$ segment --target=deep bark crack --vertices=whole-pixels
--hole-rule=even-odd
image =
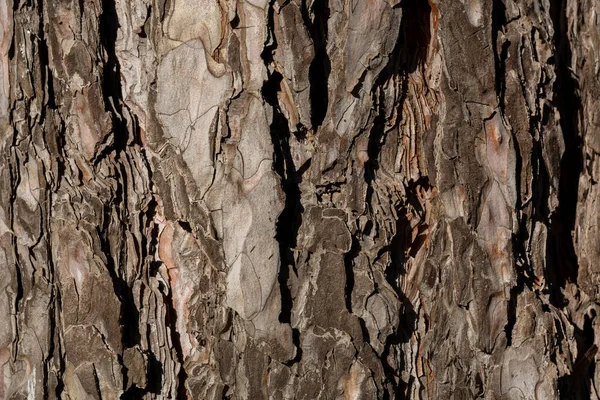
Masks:
[[[578,269],[578,261],[574,246],[574,240],[572,236],[575,227],[579,182],[579,178],[583,169],[583,161],[579,123],[581,104],[578,85],[570,69],[572,58],[572,52],[568,34],[566,10],[566,0],[552,0],[551,5],[551,13],[555,28],[556,64],[556,80],[553,100],[560,114],[560,124],[563,135],[565,149],[560,164],[560,176],[558,192],[558,206],[550,221],[548,254],[549,268],[552,274],[550,283],[554,301],[557,305],[562,302],[560,291],[564,288],[567,281],[577,283]]]
[[[330,15],[329,0],[317,0],[313,2],[310,12],[307,7],[306,0],[303,0],[301,9],[304,22],[313,41],[314,57],[310,64],[309,71],[311,114],[311,123],[313,131],[317,131],[318,127],[322,124],[326,116],[329,102],[328,79],[331,72],[331,64],[327,50],[328,36],[328,22]]]
[[[276,225],[276,239],[279,244],[280,266],[278,277],[281,299],[281,309],[279,317],[279,322],[290,324],[293,305],[293,299],[288,283],[290,269],[295,270],[295,259],[293,250],[296,246],[297,236],[302,220],[303,207],[301,203],[301,193],[299,187],[301,176],[296,170],[291,154],[290,143],[290,133],[288,122],[280,108],[277,94],[281,89],[281,83],[283,76],[277,71],[271,69],[273,61],[273,53],[277,47],[277,39],[274,32],[274,10],[273,1],[269,4],[268,19],[268,28],[269,36],[261,54],[267,70],[268,80],[264,82],[262,89],[262,95],[264,99],[271,107],[273,111],[273,119],[270,125],[270,134],[273,147],[273,168],[280,178],[282,187],[285,197],[284,208],[278,218]],[[298,362],[301,358],[300,338],[298,329],[292,328],[292,336],[293,342],[296,347],[296,356],[292,362]]]

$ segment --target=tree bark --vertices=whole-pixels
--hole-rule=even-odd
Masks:
[[[598,3],[590,0],[92,0],[4,0],[0,2],[0,288],[0,398],[127,399],[375,399],[502,399],[599,398],[600,289],[600,158],[600,24]]]

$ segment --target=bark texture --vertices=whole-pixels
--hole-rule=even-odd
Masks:
[[[131,399],[376,399],[506,399],[599,398],[600,286],[600,30],[599,2],[584,0],[0,0],[0,399]]]

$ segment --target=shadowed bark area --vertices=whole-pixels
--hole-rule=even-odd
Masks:
[[[438,2],[433,0],[6,0],[0,2],[0,252],[0,398],[13,399],[599,399],[600,287],[600,103],[600,24],[598,4],[590,0],[479,0]]]

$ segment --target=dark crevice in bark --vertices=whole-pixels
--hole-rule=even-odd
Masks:
[[[399,33],[399,39],[389,61],[388,68],[392,67],[396,72],[403,71],[407,73],[415,72],[418,67],[424,64],[427,59],[429,48],[431,41],[431,6],[427,0],[403,0],[401,4],[403,13]]]
[[[410,300],[401,292],[398,293],[402,306],[399,324],[394,333],[387,338],[383,352],[380,358],[382,362],[382,366],[387,380],[392,387],[393,398],[401,399],[405,399],[408,393],[410,393],[410,388],[413,383],[411,378],[408,382],[404,382],[401,377],[401,373],[406,366],[401,364],[404,357],[396,356],[396,360],[401,363],[398,368],[394,368],[388,361],[392,348],[401,353],[401,345],[409,342],[417,328],[417,321],[418,317]]]
[[[18,353],[19,327],[19,321],[18,317],[20,312],[20,304],[24,296],[23,281],[21,270],[21,266],[18,257],[18,252],[17,235],[11,235],[11,244],[15,270],[16,291],[14,301],[14,320],[15,332],[13,342],[13,360],[16,360]],[[13,142],[10,150],[11,154],[9,165],[10,187],[11,190],[9,200],[10,207],[9,214],[11,231],[15,232],[15,206],[17,195],[17,190],[20,180],[19,168],[14,165],[19,165],[19,160],[15,148],[15,141],[17,134],[16,128],[13,133]]]
[[[512,345],[513,331],[516,321],[517,313],[518,297],[523,291],[526,283],[532,289],[532,278],[534,274],[530,264],[525,245],[529,236],[527,230],[526,217],[522,216],[521,182],[522,160],[518,138],[511,128],[506,128],[510,131],[514,148],[515,160],[515,178],[516,198],[515,211],[519,222],[515,233],[511,234],[512,253],[517,282],[509,291],[510,295],[507,304],[507,321],[504,328],[507,348]],[[500,44],[498,35],[503,32],[507,22],[505,5],[503,0],[494,0],[491,19],[492,43],[494,54],[495,89],[501,118],[504,124],[505,95],[506,87],[506,61],[511,42],[507,40]]]
[[[126,270],[126,250],[122,242],[126,236],[127,224],[123,223],[127,218],[126,201],[127,195],[126,190],[127,186],[126,173],[121,164],[115,177],[117,184],[116,193],[110,202],[106,201],[104,205],[102,226],[96,227],[102,253],[105,255],[107,271],[111,279],[114,292],[120,302],[119,321],[122,328],[121,337],[123,348],[128,348],[140,343],[141,336],[139,330],[139,312],[135,304],[132,291],[127,282],[127,277],[123,276]],[[115,208],[120,211],[117,228],[110,223],[113,219],[113,213]],[[111,240],[117,240],[119,244],[119,253],[115,254],[111,249]],[[126,377],[126,367],[121,363],[123,376]],[[119,235],[115,235],[115,228],[118,229]],[[123,383],[126,384],[126,378]]]
[[[127,387],[129,383],[129,370],[123,361],[123,356],[118,354],[117,358],[119,361],[120,366],[121,364],[121,376],[123,379],[123,388],[124,392],[119,397],[120,400],[127,400],[132,399],[131,394],[131,389],[133,389],[133,387],[127,389]]]
[[[429,180],[425,176],[414,182],[409,182],[406,188],[407,204],[397,208],[398,219],[396,221],[395,233],[387,249],[390,253],[391,262],[385,271],[386,279],[396,293],[402,304],[403,309],[400,319],[399,326],[395,332],[387,338],[384,351],[381,357],[384,370],[387,378],[393,387],[396,398],[405,398],[406,394],[410,392],[411,381],[405,383],[400,377],[402,366],[396,370],[388,362],[388,356],[392,348],[402,352],[400,345],[408,342],[416,330],[417,315],[411,302],[401,290],[399,279],[406,271],[406,263],[409,257],[415,257],[424,242],[425,232],[428,227],[423,221],[425,212],[419,202],[416,194],[420,188],[430,189]],[[417,225],[418,233],[414,241],[412,239],[409,216],[409,207],[418,215],[411,217],[421,219]],[[401,357],[395,358],[402,361]]]
[[[189,222],[179,220],[178,223],[181,228],[188,233],[193,234],[193,231],[191,226]]]
[[[40,21],[39,24],[38,47],[38,53],[40,69],[40,76],[43,88],[45,88],[43,95],[45,106],[40,111],[41,115],[40,124],[43,124],[46,114],[46,106],[51,109],[56,109],[55,96],[54,91],[53,78],[49,61],[48,45],[45,37],[43,3],[43,0],[38,1],[38,12]]]
[[[263,95],[267,101],[274,109],[273,120],[270,126],[272,143],[274,147],[274,169],[281,179],[285,200],[284,208],[277,221],[276,228],[276,238],[278,242],[281,262],[278,278],[281,295],[281,311],[279,317],[281,323],[290,323],[293,300],[288,284],[290,269],[296,270],[293,250],[296,246],[298,231],[302,222],[302,214],[304,210],[300,201],[300,190],[298,185],[301,178],[297,175],[291,155],[289,144],[290,133],[286,119],[278,107],[276,92],[280,90],[280,83],[282,76],[275,72],[270,76],[263,89]],[[295,345],[299,348],[299,344],[296,340]],[[297,338],[297,330],[293,329]]]
[[[151,196],[145,210],[141,210],[141,215],[139,219],[139,231],[143,233],[150,231],[149,235],[141,234],[141,258],[147,274],[149,274],[142,279],[146,279],[150,276],[155,276],[162,262],[155,259],[155,253],[157,255],[159,235],[159,227],[154,221],[154,216],[156,215],[158,204],[155,192],[152,168],[144,147],[145,145],[142,140],[140,128],[137,116],[134,114],[134,142],[140,146],[140,155],[145,166],[145,169],[148,175],[149,189]],[[146,374],[147,382],[146,386],[142,392],[135,392],[133,398],[139,398],[146,393],[160,394],[162,390],[163,370],[163,366],[151,349],[147,349],[148,364]],[[191,232],[191,227],[188,222],[179,222],[183,229],[189,229],[188,232]],[[148,328],[146,340],[149,344],[151,340],[150,331]]]
[[[373,121],[373,125],[369,134],[369,138],[367,148],[368,160],[365,164],[364,178],[368,185],[366,201],[369,206],[371,205],[372,191],[373,191],[372,184],[376,177],[376,173],[379,168],[379,155],[383,143],[385,132],[385,111],[383,103],[383,89],[376,87],[374,90],[373,97],[374,107],[377,111],[377,114]],[[405,92],[403,89],[403,97],[405,97]]]
[[[179,400],[188,399],[188,394],[185,385],[187,378],[187,373],[184,368],[184,358],[180,335],[177,329],[177,318],[178,318],[173,299],[172,290],[169,291],[167,295],[163,295],[165,299],[164,303],[166,307],[166,324],[170,330],[172,345],[175,351],[177,360],[179,364],[179,371],[177,377],[178,382],[177,389],[177,399]]]
[[[149,393],[160,394],[162,390],[163,364],[156,357],[152,352],[149,352],[148,357],[147,382],[146,391]]]
[[[359,317],[358,319],[359,325],[361,329],[362,337],[364,343],[369,343],[370,341],[370,335],[364,319]]]
[[[506,60],[508,56],[508,52],[511,42],[507,40],[504,42],[499,50],[498,45],[498,36],[504,29],[507,23],[506,14],[506,8],[503,0],[494,0],[493,4],[491,28],[492,28],[492,44],[494,51],[495,79],[495,88],[500,111],[500,115],[504,120],[506,82],[505,78],[506,72]],[[520,189],[521,183],[522,160],[519,143],[514,132],[511,129],[511,134],[515,152],[515,177],[516,197],[516,209],[519,214],[522,206],[521,193]],[[519,259],[524,257],[524,248],[518,254]],[[513,244],[516,244],[515,239],[520,236],[513,236]]]
[[[560,114],[560,126],[562,131],[565,149],[560,164],[560,176],[558,194],[558,206],[555,213],[551,218],[549,230],[547,259],[550,276],[551,301],[558,306],[564,303],[561,291],[565,286],[567,281],[577,283],[578,271],[578,261],[574,246],[574,241],[572,234],[575,228],[579,181],[583,168],[583,161],[579,128],[579,120],[581,105],[581,100],[578,94],[579,90],[577,82],[570,69],[572,56],[568,34],[566,10],[567,5],[565,0],[552,0],[551,5],[551,14],[555,30],[556,64],[556,77],[553,101]]]
[[[104,64],[101,76],[102,91],[106,110],[110,112],[113,124],[113,130],[115,134],[114,149],[109,148],[110,154],[115,150],[118,161],[120,157],[120,152],[125,149],[125,142],[116,138],[126,135],[127,130],[122,121],[120,102],[121,90],[119,65],[115,50],[118,29],[119,25],[116,10],[115,0],[102,0],[102,12],[99,18],[99,36],[102,46],[106,53],[107,57]],[[117,209],[122,213],[126,211],[121,207],[126,205],[126,190],[127,182],[122,180],[127,178],[118,164],[116,178],[117,188],[112,204],[105,202],[104,209],[103,227],[97,229],[101,244],[101,248],[107,259],[107,268],[112,280],[115,292],[121,303],[120,320],[123,327],[122,342],[125,347],[131,347],[139,341],[139,333],[135,335],[138,320],[133,321],[128,318],[131,292],[121,274],[123,267],[122,252],[117,262],[112,253],[110,243],[111,238],[110,223],[112,216],[111,206],[122,206]],[[102,157],[97,157],[94,161],[96,165],[101,161]],[[121,234],[125,226],[121,225]]]
[[[521,192],[521,187],[522,183],[521,179],[523,160],[518,139],[516,133],[510,128],[514,148],[515,160],[515,191],[516,195],[515,206],[515,210],[517,221],[516,233],[511,233],[511,241],[513,256],[513,261],[516,267],[517,276],[525,280],[531,289],[532,278],[534,275],[525,245],[528,242],[529,236],[527,229],[527,216],[523,215],[523,208]]]
[[[595,357],[598,351],[598,347],[594,343],[594,335],[593,320],[596,316],[592,309],[591,315],[585,315],[583,330],[574,325],[574,335],[577,346],[577,358],[570,374],[558,378],[558,386],[560,399],[569,399],[578,400],[591,398],[591,393],[590,389],[593,384],[593,378],[596,366],[594,362]]]
[[[396,221],[395,233],[390,242],[389,248],[391,261],[389,266],[385,269],[386,280],[389,282],[396,292],[399,292],[398,277],[406,272],[405,270],[406,256],[410,246],[410,225],[408,220],[406,207],[402,207],[397,210],[398,218]]]
[[[147,351],[148,362],[146,374],[147,379],[146,392],[149,393],[159,394],[162,392],[163,378],[163,365],[150,348]],[[142,249],[147,248],[147,254],[152,255],[157,254],[159,233],[159,227],[153,220],[158,204],[154,195],[148,206],[146,213],[147,217],[146,222],[146,228],[151,228],[150,235],[150,240],[146,242],[146,235],[142,235],[143,241]],[[148,261],[147,268],[148,277],[157,275],[159,267],[162,265],[162,261],[156,260],[153,255]],[[152,340],[151,333],[151,329],[147,325],[146,334],[146,342],[150,344]],[[150,183],[152,181],[151,170],[148,169]],[[145,162],[149,161],[144,157]]]
[[[300,342],[300,333],[299,329],[292,329],[292,341],[294,345],[296,348],[296,353],[294,358],[284,363],[287,367],[291,367],[295,364],[299,363],[302,359],[303,351]]]
[[[279,321],[283,323],[291,323],[291,313],[293,306],[293,301],[290,289],[288,283],[291,265],[287,263],[282,262],[280,268],[278,276],[278,282],[280,286],[281,298],[282,305],[281,307],[281,311],[279,315]],[[280,253],[281,255],[281,248]]]
[[[102,400],[103,398],[101,390],[100,380],[99,379],[95,365],[92,362],[93,376],[94,376],[95,388],[98,395],[99,400]]]
[[[48,382],[49,376],[49,365],[52,360],[57,358],[60,365],[65,363],[61,355],[57,350],[56,341],[60,339],[60,334],[59,327],[56,322],[61,320],[57,312],[61,309],[58,300],[60,294],[60,290],[56,283],[56,271],[50,241],[46,240],[46,255],[48,262],[49,275],[48,279],[51,286],[50,294],[48,318],[49,334],[49,341],[48,352],[43,364],[44,384],[44,398],[48,398],[49,394]],[[45,192],[46,194],[46,202],[47,206],[45,211],[46,215],[44,222],[44,228],[46,232],[51,232],[51,223],[50,225],[52,207],[49,206],[53,204],[52,195],[52,191],[49,183],[47,183]],[[62,383],[62,367],[56,372],[57,384],[57,392],[58,390],[58,385]]]
[[[49,343],[48,348],[48,352],[42,363],[42,373],[43,395],[44,400],[49,398],[49,389],[48,385],[49,377],[49,363],[53,356],[54,350],[54,337],[55,325],[53,321],[54,317],[55,317],[53,307],[51,306],[48,311],[48,320],[49,332],[48,339]],[[53,302],[51,297],[50,304]]]
[[[152,12],[152,5],[147,5],[146,12],[146,18],[138,33],[136,34],[142,39],[146,39],[148,38],[147,33],[149,30],[148,21],[149,23]]]
[[[549,209],[548,200],[550,192],[550,175],[548,171],[543,157],[542,138],[542,125],[546,124],[547,115],[549,112],[549,106],[545,105],[539,110],[539,114],[529,115],[529,129],[532,139],[531,162],[532,181],[531,190],[531,208],[530,215],[523,215],[521,222],[522,226],[527,224],[527,216],[531,219],[529,232],[523,228],[519,231],[518,246],[513,248],[513,254],[515,254],[519,247],[523,247],[530,243],[535,227],[538,222],[547,227],[549,226]],[[534,288],[534,283],[538,278],[533,270],[533,266],[527,257],[527,263],[523,269],[528,271],[529,277],[525,282],[531,290]],[[552,272],[546,267],[543,272],[544,278],[548,283],[553,282],[550,277]],[[550,312],[548,305],[542,302],[542,309],[546,312]],[[545,293],[549,290],[545,286],[542,291]],[[520,254],[527,256],[527,251]],[[524,208],[526,204],[520,206]],[[549,240],[546,245],[550,245]],[[526,96],[525,91],[522,95]]]
[[[388,281],[397,294],[401,294],[401,291],[398,279],[406,272],[406,263],[409,257],[415,257],[418,252],[425,242],[426,232],[429,226],[420,220],[417,225],[417,235],[414,241],[411,241],[411,231],[407,208],[404,206],[397,210],[398,218],[396,222],[395,233],[388,247],[382,250],[390,252],[390,263],[385,271],[386,280]],[[413,218],[421,218],[419,215]]]
[[[376,173],[379,168],[379,155],[381,151],[386,131],[385,120],[385,96],[383,86],[387,81],[398,75],[402,75],[402,93],[397,106],[401,113],[404,102],[406,98],[408,85],[408,79],[405,73],[400,71],[398,63],[401,54],[399,54],[403,40],[402,35],[403,30],[401,24],[399,35],[394,50],[391,54],[387,65],[378,77],[372,90],[373,108],[377,113],[373,121],[373,124],[369,133],[367,148],[368,159],[364,167],[364,178],[368,185],[366,197],[366,202],[369,207],[371,206],[372,192],[372,182],[376,177]],[[404,24],[404,16],[402,20]]]
[[[351,248],[344,256],[345,276],[346,280],[345,285],[345,302],[347,310],[352,314],[352,294],[354,286],[355,280],[353,269],[354,267],[354,261],[356,257],[360,254],[361,248],[360,244],[356,236],[352,235],[352,241]]]
[[[146,390],[138,388],[139,387],[133,386],[132,386],[121,395],[120,398],[122,400],[129,400],[142,399],[147,392]]]
[[[522,160],[518,143],[515,135],[513,135],[513,141],[515,144],[516,165],[515,172],[516,177],[515,182],[516,192],[517,196],[516,201],[515,212],[517,216],[517,222],[516,233],[511,233],[511,242],[513,261],[516,268],[517,279],[523,279],[525,283],[531,290],[535,274],[532,267],[526,246],[529,240],[529,234],[527,228],[528,216],[523,213],[522,209],[523,207],[521,197],[521,180],[520,176],[522,168]]]
[[[265,64],[268,76],[269,79],[263,84],[263,98],[265,95],[265,86],[271,81],[270,76],[270,68],[274,61],[274,53],[277,48],[277,40],[274,33],[274,2],[277,0],[270,0],[267,16],[267,36],[261,56]],[[273,89],[267,90],[266,94],[272,97],[264,100],[270,104],[269,101],[275,101],[275,104],[278,104],[276,94],[279,82],[276,83]]]
[[[56,282],[56,267],[53,256],[51,240],[46,239],[46,255],[49,273],[50,295],[48,318],[49,332],[49,344],[47,356],[43,365],[44,371],[44,398],[49,398],[49,393],[48,382],[50,370],[50,362],[54,360],[58,367],[55,371],[56,377],[56,385],[54,394],[57,398],[61,398],[64,387],[63,377],[65,369],[65,358],[62,351],[62,324],[57,323],[61,321],[62,309],[60,286]],[[46,197],[45,217],[43,222],[45,232],[51,232],[52,210],[54,188],[51,182],[46,181],[45,193]],[[62,159],[63,153],[62,146],[58,146],[58,153],[56,160],[59,166],[64,163]],[[44,143],[46,143],[45,129],[44,132]],[[61,117],[61,127],[64,123]],[[60,179],[61,172],[56,179]],[[57,142],[61,139],[57,138],[55,139]],[[57,132],[58,136],[63,136]],[[58,186],[58,182],[54,185]]]
[[[507,53],[507,49],[510,42],[503,43],[501,51],[498,48],[498,36],[506,24],[506,18],[505,14],[506,8],[503,0],[493,0],[491,24],[492,42],[492,46],[494,50],[495,78],[495,83],[496,95],[498,96],[500,108],[503,108],[505,85],[505,62]]]
[[[522,202],[521,189],[521,177],[523,160],[518,139],[514,131],[510,130],[514,146],[515,162],[515,185],[516,191],[515,212],[518,225],[515,230],[511,235],[511,243],[513,259],[517,276],[517,281],[521,280],[526,284],[529,289],[533,289],[533,284],[535,275],[526,246],[530,237],[527,227],[528,219],[530,216],[523,212],[524,206]],[[523,288],[518,289],[518,293],[522,292]],[[515,287],[511,288],[511,296],[512,291]]]
[[[120,302],[120,314],[119,318],[122,329],[122,343],[124,347],[132,347],[140,341],[139,324],[139,313],[132,297],[132,293],[125,280],[120,276],[119,271],[120,267],[112,254],[110,243],[111,232],[110,227],[111,214],[109,205],[105,204],[104,209],[103,227],[97,227],[97,232],[100,242],[101,251],[105,255],[107,271],[112,281],[114,291]],[[123,258],[119,256],[119,261]]]
[[[65,122],[61,115],[57,111],[56,115],[59,117],[58,126],[55,126],[55,129],[47,129],[45,126],[42,132],[44,146],[50,149],[54,156],[54,160],[56,167],[56,175],[53,180],[49,180],[46,182],[48,191],[52,193],[56,192],[61,184],[66,169],[65,162],[66,157],[65,154],[65,135],[66,129]],[[49,214],[52,212],[49,209]]]
[[[143,215],[139,218],[140,224],[140,232],[145,232],[150,229],[149,240],[145,234],[141,235],[142,241],[140,246],[141,250],[141,260],[146,260],[144,265],[147,267],[147,272],[149,276],[154,276],[162,263],[154,258],[158,248],[159,227],[154,222],[153,218],[156,213],[156,209],[158,206],[152,187],[150,187],[152,195],[146,210],[141,212]],[[149,348],[147,351],[148,362],[146,374],[147,380],[147,384],[145,388],[130,388],[127,395],[131,398],[140,398],[146,393],[160,394],[162,390],[163,368],[162,364]],[[152,185],[152,171],[148,160],[142,148],[142,158],[146,166],[150,185]],[[184,385],[186,377],[181,358],[178,360],[182,366],[178,377],[179,381],[179,385]],[[166,303],[167,314],[172,313],[176,316],[174,307],[172,303],[172,297]],[[178,356],[182,354],[181,343],[174,340],[179,338],[172,335],[173,343],[179,343]],[[176,327],[176,318],[172,325],[167,321],[173,335],[177,334],[174,330]],[[150,336],[150,329],[147,329],[147,335],[146,340],[148,343],[152,340]],[[136,130],[136,140],[142,140],[139,136],[139,131]],[[134,320],[140,324],[139,316]],[[140,343],[140,339],[135,340],[135,344]],[[137,330],[138,335],[140,335],[138,325]],[[182,370],[184,375],[181,375]],[[135,302],[133,306],[135,309]]]
[[[236,9],[236,13],[234,17],[230,22],[230,26],[234,29],[236,29],[239,27],[240,19]]]
[[[328,32],[328,22],[330,15],[329,4],[329,0],[317,0],[313,3],[310,11],[307,9],[306,0],[303,0],[301,9],[304,22],[312,39],[314,48],[314,57],[310,65],[309,71],[311,113],[311,124],[314,131],[322,124],[326,116],[329,101],[328,96],[328,79],[331,72],[331,63],[327,52]],[[309,14],[313,15],[312,20]]]
[[[393,345],[398,350],[400,342],[398,334],[388,337],[384,351],[381,356],[382,365],[388,386],[388,391],[384,392],[384,399],[404,399],[405,395],[408,391],[408,383],[403,382],[400,376],[402,368],[396,369],[389,365],[387,360],[389,356],[390,351]]]
[[[509,347],[512,345],[513,332],[515,324],[516,324],[518,296],[523,292],[524,286],[524,276],[520,273],[517,278],[517,284],[510,289],[510,294],[509,299],[507,305],[507,322],[504,328],[507,344],[506,342],[506,346]]]
[[[114,148],[117,152],[117,160],[121,156],[120,153],[126,150],[128,139],[128,130],[123,115],[120,64],[116,52],[116,43],[118,31],[120,26],[116,9],[116,4],[115,0],[102,0],[102,13],[99,19],[99,37],[107,56],[103,66],[101,77],[102,91],[104,100],[105,108],[111,114],[114,137]],[[96,166],[102,157],[100,157],[93,161]]]
[[[421,0],[403,0],[402,5],[403,13],[396,43],[394,48],[390,55],[386,66],[377,77],[372,93],[374,108],[377,112],[369,137],[367,152],[369,157],[365,165],[365,180],[369,185],[374,180],[379,166],[378,162],[379,154],[384,143],[386,117],[384,104],[385,98],[383,87],[390,79],[401,78],[401,95],[395,104],[399,112],[399,120],[402,120],[402,109],[407,96],[408,86],[408,75],[416,70],[418,66],[423,64],[426,59],[431,39],[430,26],[431,8],[427,1]],[[367,202],[371,199],[368,191]]]
[[[56,344],[58,348],[52,353],[58,353],[58,362],[57,381],[57,385],[55,389],[55,394],[58,399],[62,398],[65,387],[63,378],[65,370],[66,370],[65,355],[63,350],[62,335],[54,329],[54,334],[57,338]],[[57,290],[55,303],[59,306],[53,310],[54,314],[54,322],[59,321],[62,314],[62,300],[61,295],[59,290]]]
[[[578,84],[571,70],[572,52],[568,33],[567,4],[566,0],[552,0],[550,11],[555,31],[554,41],[556,50],[556,77],[553,101],[560,114],[560,122],[564,143],[564,151],[560,164],[560,172],[558,194],[558,206],[555,213],[551,218],[548,239],[547,252],[548,268],[551,272],[550,295],[551,302],[557,306],[567,305],[562,293],[567,282],[577,283],[579,265],[572,234],[575,228],[578,199],[579,178],[583,170],[583,159],[579,126],[580,111],[582,107]],[[590,388],[593,383],[594,368],[590,368],[590,361],[594,358],[597,348],[594,344],[594,330],[592,326],[592,318],[586,315],[583,329],[578,329],[575,325],[575,337],[578,357],[570,374],[559,378],[558,383],[560,397],[564,399],[574,398],[581,399],[590,398]]]
[[[366,204],[371,207],[373,188],[372,184],[379,168],[379,155],[385,143],[386,125],[384,84],[393,79],[401,79],[401,96],[396,102],[399,116],[398,120],[402,120],[402,110],[408,94],[409,74],[415,71],[426,59],[431,38],[430,27],[431,7],[427,1],[415,0],[404,0],[402,4],[403,14],[397,41],[386,66],[376,79],[372,95],[374,108],[377,112],[368,140],[367,153],[369,158],[365,165],[364,177],[367,183]],[[386,378],[389,383],[396,398],[403,398],[409,389],[408,384],[400,381],[401,368],[397,370],[390,365],[387,359],[392,348],[399,349],[399,344],[407,342],[415,331],[416,314],[410,301],[399,288],[398,277],[404,272],[406,252],[410,250],[411,244],[405,240],[408,225],[407,211],[405,207],[398,211],[399,216],[396,228],[396,233],[389,245],[381,251],[391,251],[392,262],[386,269],[386,279],[392,286],[403,303],[404,311],[401,318],[401,328],[387,338],[384,352],[381,357],[382,364]],[[430,186],[426,177],[419,181],[412,183],[408,191],[415,191],[420,184]],[[417,202],[409,200],[412,204]]]
[[[407,257],[415,257],[425,242],[426,232],[428,226],[424,221],[425,211],[419,201],[417,195],[418,191],[422,189],[428,191],[431,187],[427,177],[422,177],[415,182],[410,181],[406,187],[406,195],[408,204],[397,207],[396,211],[398,218],[396,221],[395,233],[390,242],[389,246],[381,250],[390,251],[390,263],[385,271],[386,279],[394,289],[399,296],[404,296],[400,289],[398,280],[406,271],[406,267]],[[417,218],[417,235],[413,241],[412,239],[409,215],[409,206],[414,215],[410,218]]]
[[[547,225],[549,221],[548,216],[549,215],[548,202],[550,183],[550,177],[543,158],[543,154],[540,129],[542,120],[539,116],[530,116],[530,129],[532,136],[532,205],[533,209],[532,214],[532,226],[534,226],[534,222],[540,222]],[[541,112],[545,112],[543,109]]]
[[[83,32],[84,11],[84,8],[85,0],[78,0],[79,12],[79,25],[80,32]]]
[[[120,400],[129,400],[140,399],[149,392],[144,388],[140,388],[132,384],[128,389],[123,392],[120,397]],[[129,386],[129,371],[127,367],[123,367],[123,383],[124,387]]]
[[[401,379],[400,382],[397,392],[397,397],[399,400],[410,399],[410,394],[412,391],[411,389],[415,383],[415,378],[414,376],[410,376],[407,382]]]
[[[288,122],[279,106],[277,94],[281,89],[281,82],[283,77],[279,72],[270,70],[273,60],[273,53],[277,47],[277,40],[274,33],[274,9],[272,0],[269,7],[268,18],[268,28],[269,36],[261,54],[267,70],[268,78],[264,83],[262,89],[262,95],[265,101],[273,108],[273,119],[270,125],[270,134],[274,152],[273,159],[273,168],[280,178],[282,187],[285,197],[284,209],[279,216],[276,225],[276,239],[279,245],[280,261],[280,268],[278,274],[278,282],[280,287],[281,307],[279,318],[280,323],[291,323],[291,314],[293,306],[293,299],[288,283],[290,268],[296,269],[294,254],[293,250],[296,246],[298,232],[302,222],[302,214],[304,209],[301,203],[301,193],[299,187],[301,176],[296,170],[292,157],[289,141],[290,133]],[[296,348],[296,356],[291,362],[298,362],[301,358],[300,340],[299,329],[292,328],[292,335],[293,342]]]
[[[150,271],[152,263],[156,262],[154,255],[158,246],[158,227],[154,223],[153,218],[156,214],[158,204],[154,196],[153,196],[147,205],[145,210],[141,210],[139,220],[139,232],[142,232],[140,246],[141,258],[144,268],[141,269]],[[149,235],[144,233],[149,232]],[[151,181],[150,176],[149,179]]]
[[[120,65],[116,53],[116,43],[118,31],[120,26],[116,9],[116,4],[115,0],[102,0],[102,12],[99,18],[99,37],[103,48],[106,52],[106,59],[104,62],[102,73],[102,85],[105,107],[108,111],[112,111],[113,107],[109,99],[112,97],[114,101],[114,106],[117,112],[121,111],[119,102],[118,101],[121,97]]]
[[[117,294],[121,303],[121,312],[120,321],[123,328],[122,344],[126,347],[132,347],[140,343],[139,320],[139,312],[136,307],[131,288],[126,274],[128,270],[127,265],[127,248],[124,242],[129,228],[126,222],[129,219],[127,207],[128,189],[127,174],[123,163],[119,164],[119,172],[116,177],[118,183],[114,203],[105,205],[105,218],[104,235],[111,235],[110,234],[110,206],[115,207],[120,214],[118,227],[120,235],[118,236],[120,244],[118,258],[116,262],[112,256],[106,256],[113,261],[111,270],[114,270],[113,284],[118,291]],[[109,246],[108,249],[110,252],[110,236],[105,236],[105,240]]]
[[[128,111],[122,104],[122,97],[120,73],[120,66],[115,49],[119,24],[115,0],[103,0],[99,26],[100,39],[107,56],[102,71],[102,85],[105,108],[111,113],[114,138],[113,147],[109,146],[106,151],[94,160],[95,166],[106,156],[113,153],[118,164],[117,183],[117,192],[112,204],[121,212],[120,221],[128,221],[127,199],[128,175],[124,165],[131,163],[128,150],[129,131],[123,114]],[[110,226],[108,222],[111,210],[107,204],[105,210],[105,225],[101,233],[104,243],[104,252],[109,260],[108,268],[117,295],[121,303],[120,320],[123,328],[122,341],[124,348],[130,348],[140,343],[141,337],[139,329],[139,314],[131,287],[127,280],[133,281],[136,277],[125,277],[127,254],[125,246],[121,246],[117,266],[111,255],[108,234]],[[183,366],[183,351],[176,322],[177,318],[176,311],[171,293],[166,298],[166,323],[170,328],[172,344],[180,367],[178,374],[178,398],[187,398],[185,385],[187,374]],[[149,354],[156,362],[148,367],[147,375],[153,378],[147,382],[162,381],[162,365],[153,354]],[[141,245],[143,256],[153,254],[157,244],[156,234],[149,243],[143,241]],[[145,389],[131,388],[125,395],[136,399],[138,391],[160,393],[160,388],[150,387]],[[132,128],[134,132],[133,142],[143,146],[136,118],[133,114],[134,125]],[[152,220],[156,205],[154,194],[145,213],[148,221]],[[142,157],[147,169],[150,182],[152,182],[151,166],[143,150]],[[128,225],[121,222],[120,229],[121,238],[125,238]],[[192,231],[187,222],[181,220],[180,225],[185,231]],[[151,248],[146,254],[146,244]],[[152,270],[152,260],[147,265]],[[122,372],[126,378],[126,367]]]
[[[273,72],[263,87],[263,97],[273,108],[273,120],[270,126],[271,137],[274,149],[274,170],[280,176],[283,191],[285,195],[285,201],[284,208],[278,219],[276,226],[276,239],[279,244],[281,263],[278,278],[280,285],[282,308],[279,318],[281,323],[289,323],[291,320],[292,296],[287,282],[289,277],[290,267],[295,269],[295,261],[292,249],[296,247],[297,234],[301,223],[301,217],[303,210],[300,200],[299,180],[291,156],[289,145],[290,134],[287,122],[277,103],[277,93],[280,89],[280,84],[282,77],[278,72]]]

